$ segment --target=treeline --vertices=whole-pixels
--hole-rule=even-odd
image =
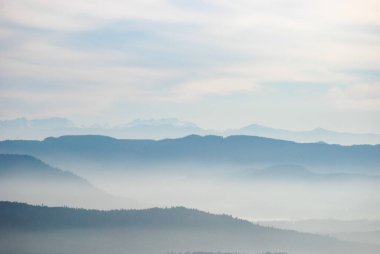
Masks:
[[[166,208],[155,208],[140,210],[114,210],[108,211],[79,209],[63,207],[54,207],[36,206],[12,202],[0,201],[0,227],[17,228],[36,228],[41,229],[78,228],[117,227],[156,228],[177,228],[232,229],[254,231],[274,231],[276,230],[260,226],[249,222],[226,215],[215,215],[197,210],[182,207]]]
[[[12,232],[19,234],[28,233],[38,230],[40,234],[50,235],[50,232],[60,233],[68,238],[73,231],[84,237],[85,242],[90,240],[85,237],[93,236],[99,233],[101,237],[108,237],[110,242],[118,244],[120,249],[123,245],[135,244],[135,241],[142,243],[154,242],[161,247],[162,252],[172,248],[176,250],[191,249],[195,247],[232,250],[250,250],[255,251],[272,249],[283,250],[291,249],[304,251],[317,249],[321,253],[345,254],[350,253],[375,253],[363,250],[364,246],[340,242],[332,238],[310,234],[259,226],[249,222],[224,215],[215,215],[184,207],[168,208],[156,208],[140,210],[116,210],[110,211],[92,210],[56,207],[35,206],[19,203],[0,201],[0,234]],[[286,253],[267,252],[259,254],[284,254]],[[138,238],[128,239],[127,235],[134,235]],[[205,252],[195,253],[190,254],[212,254]],[[152,250],[156,249],[152,245]],[[95,237],[91,240],[100,238]]]

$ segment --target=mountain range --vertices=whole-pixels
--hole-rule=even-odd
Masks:
[[[215,136],[201,136],[193,135],[178,139],[150,140],[117,139],[104,136],[85,135],[87,136],[64,136],[56,138],[51,137],[40,141],[16,140],[0,141],[0,153],[27,154],[64,169],[69,169],[76,173],[80,173],[87,168],[93,172],[97,170],[111,170],[110,172],[117,170],[129,171],[141,168],[157,169],[162,165],[172,165],[176,169],[178,165],[192,164],[207,168],[228,166],[246,168],[261,168],[278,164],[293,164],[306,167],[315,172],[320,171],[331,173],[344,172],[378,174],[380,167],[380,145],[359,145],[349,146],[331,145],[323,143],[301,143],[250,136],[231,136],[227,137]]]
[[[218,135],[222,136],[241,135],[259,136],[263,137],[293,141],[302,143],[321,142],[332,144],[350,145],[355,144],[380,144],[380,134],[360,134],[339,132],[318,128],[312,130],[300,131],[294,131],[272,128],[256,124],[252,124],[241,128],[226,130],[219,130],[203,129],[193,123],[182,121],[175,118],[159,119],[138,119],[126,124],[112,126],[95,124],[90,126],[78,126],[68,119],[54,117],[56,118],[35,119],[29,120],[25,118],[21,118],[10,120],[0,120],[0,140],[13,139],[43,139],[50,136],[75,135],[84,135],[88,134],[97,135],[105,135],[117,138],[142,139],[151,139],[178,138],[194,134],[199,135]]]

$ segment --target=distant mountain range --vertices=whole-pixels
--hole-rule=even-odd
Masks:
[[[191,164],[213,167],[228,166],[246,168],[261,168],[278,164],[292,164],[306,167],[315,172],[319,170],[330,173],[345,172],[365,173],[378,174],[380,169],[380,145],[362,145],[348,146],[332,145],[321,143],[301,143],[249,136],[232,136],[228,137],[212,136],[199,136],[193,135],[177,139],[168,139],[156,141],[152,140],[131,140],[115,139],[110,137],[85,135],[87,136],[64,136],[57,138],[48,138],[42,141],[27,141],[21,140],[0,142],[0,153],[25,154],[31,155],[64,169],[69,169],[76,173],[87,168],[92,171],[101,170],[136,170],[142,166],[153,170],[163,165]]]
[[[49,253],[56,248],[70,253],[166,253],[171,251],[198,250],[217,251],[222,250],[246,253],[255,253],[267,250],[286,251],[290,253],[317,253],[321,254],[374,253],[374,246],[342,242],[329,237],[259,226],[252,223],[225,215],[215,215],[200,211],[181,207],[161,209],[155,208],[144,210],[124,210],[104,211],[76,209],[59,207],[31,206],[26,204],[6,202],[0,202],[0,236],[6,232],[7,237],[0,237],[0,252],[28,253]],[[15,244],[26,238],[30,240],[22,244]]]
[[[303,131],[293,131],[271,128],[256,124],[249,125],[238,129],[224,130],[213,130],[203,129],[192,123],[181,121],[175,118],[161,119],[154,119],[136,120],[126,124],[114,126],[101,125],[97,124],[90,126],[79,126],[67,119],[63,118],[50,118],[29,120],[25,118],[19,118],[12,120],[4,120],[0,121],[0,139],[4,140],[9,139],[43,139],[50,136],[75,135],[105,135],[117,138],[142,139],[154,139],[177,138],[194,134],[199,135],[218,135],[222,136],[239,135],[245,135],[265,137],[292,141],[306,143],[324,142],[332,144],[350,145],[355,144],[380,144],[380,134],[360,134],[337,132],[319,128],[313,130]]]
[[[174,118],[154,120],[156,119],[136,120],[129,123],[115,126],[111,126],[96,124],[89,126],[79,126],[67,119],[63,118],[52,118],[29,120],[25,118],[19,118],[12,120],[6,120],[0,121],[0,139],[4,140],[9,139],[30,139],[34,140],[39,139],[43,139],[50,136],[75,135],[86,135],[90,134],[95,135],[105,135],[120,138],[143,139],[152,139],[175,138],[186,136],[192,134],[204,135],[213,133],[213,131],[206,131],[191,123],[180,121]]]
[[[77,207],[105,208],[108,207],[122,208],[142,207],[137,202],[124,198],[117,198],[106,193],[96,188],[84,179],[70,172],[54,168],[35,158],[27,155],[4,154],[0,154],[0,199],[5,200],[14,200],[27,202],[36,204],[61,205],[65,205]]]
[[[380,144],[380,134],[358,134],[339,132],[332,131],[321,128],[317,128],[312,130],[302,131],[292,131],[280,129],[271,128],[256,124],[253,124],[237,130],[233,130],[228,132],[229,135],[248,135],[264,137],[272,138],[276,139],[287,140],[304,143],[323,142],[331,144],[351,145],[356,144]]]

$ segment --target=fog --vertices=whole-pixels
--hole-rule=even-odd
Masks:
[[[51,254],[71,253],[90,254],[101,254],[105,253],[114,254],[125,253],[150,254],[193,251],[197,250],[218,252],[219,251],[227,252],[253,254],[263,253],[267,251],[282,253],[307,254],[340,254],[375,253],[376,246],[345,243],[328,240],[323,245],[317,242],[313,244],[314,248],[310,248],[310,241],[305,238],[305,242],[291,243],[293,242],[274,243],[270,241],[270,236],[256,238],[249,235],[233,234],[227,232],[188,230],[164,230],[166,229],[152,230],[129,229],[127,230],[114,228],[112,229],[81,229],[59,230],[19,231],[15,230],[6,232],[0,231],[0,250],[4,253],[13,253],[24,254],[28,253]]]
[[[63,206],[83,208],[94,209],[127,209],[148,207],[148,205],[129,198],[126,198],[109,194],[92,186],[81,185],[70,183],[63,183],[54,181],[34,180],[23,180],[7,179],[3,177],[0,180],[0,200],[9,201],[16,201],[32,204],[54,206]]]
[[[196,207],[202,210],[219,213],[225,213],[251,220],[262,219],[290,219],[295,220],[315,218],[356,219],[379,219],[380,209],[380,197],[375,194],[380,192],[380,186],[375,182],[336,181],[312,183],[300,181],[256,181],[252,179],[241,179],[229,174],[218,176],[214,173],[205,173],[197,175],[193,173],[190,175],[169,173],[161,171],[157,173],[141,174],[125,174],[117,179],[93,178],[94,184],[114,195],[129,197],[157,206],[169,206],[182,205],[188,207]]]
[[[356,242],[375,244],[380,245],[380,220],[369,220],[365,219],[359,220],[351,220],[316,219],[312,220],[276,220],[272,221],[264,220],[259,220],[255,222],[261,225],[275,227],[277,228],[295,230],[303,232],[309,232],[333,236],[339,239],[347,241]]]
[[[12,158],[11,163],[23,161],[22,170],[15,166],[3,165],[0,177],[0,200],[18,201],[31,204],[108,210],[115,209],[142,209],[152,207],[171,207],[182,206],[216,214],[227,214],[266,226],[331,236],[335,238],[330,245],[324,242],[317,243],[312,239],[307,247],[301,239],[296,246],[271,244],[273,233],[261,243],[258,239],[264,235],[258,234],[257,245],[252,245],[251,233],[244,234],[241,230],[236,231],[239,235],[233,238],[229,229],[225,233],[214,229],[210,231],[168,230],[142,230],[142,228],[118,228],[110,227],[95,229],[76,228],[71,229],[23,230],[12,228],[8,230],[0,229],[0,244],[2,252],[31,253],[162,253],[203,250],[247,253],[257,253],[266,251],[296,253],[375,253],[380,244],[377,238],[380,227],[380,223],[355,223],[355,221],[380,221],[380,184],[379,177],[375,175],[336,173],[322,173],[336,170],[325,168],[312,169],[297,165],[264,165],[256,164],[249,167],[238,164],[216,164],[195,162],[187,163],[154,163],[102,165],[69,160],[66,164],[62,159],[58,165],[52,164],[48,165],[32,157],[4,155],[2,160]],[[340,242],[335,239],[361,243],[354,246],[347,242]],[[343,220],[349,223],[344,225],[337,222]],[[279,238],[279,243],[286,242],[283,238]],[[40,166],[45,170],[37,170]],[[21,241],[22,245],[16,244]]]
[[[0,197],[4,200],[12,200],[23,201],[34,204],[63,205],[78,207],[107,209],[130,208],[185,206],[215,213],[224,213],[253,221],[262,220],[342,219],[346,220],[369,219],[380,219],[380,198],[378,194],[380,190],[379,182],[376,177],[364,177],[357,175],[349,178],[339,175],[327,180],[317,178],[313,175],[299,178],[297,174],[286,178],[260,178],[256,175],[248,175],[247,171],[256,171],[239,166],[228,165],[223,168],[218,166],[205,166],[190,164],[155,165],[154,168],[143,166],[120,168],[114,170],[112,166],[99,170],[89,170],[93,167],[82,165],[80,170],[75,169],[74,173],[89,181],[87,186],[75,184],[74,186],[58,184],[50,179],[44,179],[24,181],[10,181],[2,183],[0,187]]]

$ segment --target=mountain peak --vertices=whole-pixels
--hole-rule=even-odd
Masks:
[[[329,132],[329,133],[332,131],[319,127],[315,128],[311,131],[314,132],[321,133],[325,133]]]
[[[263,130],[272,129],[272,128],[264,126],[265,125],[259,125],[261,124],[253,123],[255,124],[251,124],[246,126],[240,129],[243,130]]]

